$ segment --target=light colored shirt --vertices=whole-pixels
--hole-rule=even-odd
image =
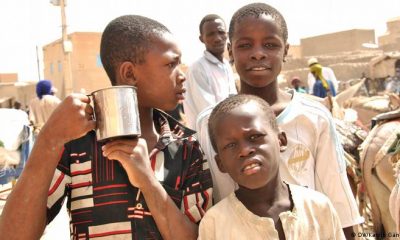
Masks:
[[[37,98],[37,97],[30,102],[29,109],[29,120],[33,123],[35,128],[39,130],[41,129],[52,113],[61,101],[60,99],[55,96],[51,95],[43,95],[42,99]]]
[[[333,239],[345,239],[339,219],[335,210],[326,196],[313,190],[298,186],[292,185],[288,185],[292,196],[294,207],[292,211],[283,212],[279,214],[286,240]],[[200,224],[199,231],[199,240],[251,239],[253,240],[270,239],[279,239],[278,233],[274,226],[274,222],[272,218],[257,216],[247,209],[237,198],[233,192],[229,196],[207,211]]]
[[[330,200],[335,208],[344,227],[352,226],[363,222],[363,218],[359,214],[357,206],[348,181],[345,169],[344,153],[333,122],[331,115],[323,105],[315,101],[309,99],[300,94],[290,91],[293,95],[292,100],[282,113],[277,116],[277,122],[279,126],[286,134],[288,141],[287,149],[281,154],[280,173],[283,180],[289,183],[305,186],[325,194]],[[209,139],[208,130],[208,119],[213,107],[209,107],[199,114],[197,125],[197,132],[200,143],[209,161],[214,187],[214,199],[216,203],[231,193],[236,187],[235,183],[228,174],[220,172],[214,158],[215,154]]]
[[[335,92],[338,93],[338,82],[334,73],[332,69],[328,67],[322,67],[322,75],[326,80],[330,80],[332,83],[335,89]],[[314,76],[310,71],[308,74],[308,81],[307,81],[310,95],[311,94],[313,94],[313,87],[316,80]]]
[[[192,129],[195,129],[197,115],[204,109],[209,106],[217,103],[228,97],[230,95],[237,94],[232,68],[227,60],[220,61],[208,51],[204,51],[204,55],[189,67],[187,75],[187,80],[184,84],[186,89],[185,100],[183,103],[186,119],[187,126]]]

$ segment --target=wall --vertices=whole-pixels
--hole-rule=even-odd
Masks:
[[[374,30],[353,29],[350,30],[339,32],[322,35],[308,38],[301,39],[302,53],[302,57],[309,56],[315,56],[325,54],[329,54],[350,51],[355,51],[364,49],[362,46],[363,43],[375,43],[375,35]]]

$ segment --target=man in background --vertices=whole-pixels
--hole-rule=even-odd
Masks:
[[[37,97],[31,100],[29,107],[29,119],[33,126],[33,130],[35,137],[39,132],[51,114],[61,101],[58,97],[54,96],[55,88],[53,88],[51,81],[47,80],[42,80],[37,83],[36,87],[36,91]]]
[[[311,70],[313,67],[313,66],[318,64],[322,66],[322,74],[323,78],[330,81],[333,84],[335,92],[337,93],[338,91],[338,82],[334,73],[332,69],[328,67],[325,67],[320,64],[317,58],[316,58],[313,57],[308,60],[308,65],[310,69],[310,71],[308,74],[308,79],[307,84],[308,82],[309,92],[310,94],[314,94],[313,89],[316,79],[314,75]]]
[[[187,81],[185,82],[186,92],[184,104],[184,110],[186,118],[186,123],[189,128],[195,129],[197,116],[202,110],[211,105],[214,105],[231,95],[237,94],[232,68],[227,60],[223,58],[227,40],[227,35],[225,23],[220,16],[213,14],[208,14],[201,21],[199,27],[200,34],[199,38],[206,48],[202,57],[195,62],[189,67],[187,75]]]

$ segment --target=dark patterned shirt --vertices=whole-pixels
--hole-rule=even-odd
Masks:
[[[154,220],[139,189],[131,185],[125,171],[118,161],[111,161],[103,157],[101,148],[103,143],[97,142],[95,132],[91,131],[85,136],[66,144],[51,184],[48,195],[47,210],[48,222],[52,221],[62,207],[63,201],[67,197],[67,206],[70,217],[70,223],[71,239],[162,239]],[[194,223],[198,223],[206,211],[212,204],[212,182],[208,164],[197,141],[191,136],[194,132],[177,122],[165,113],[155,110],[154,115],[160,134],[160,139],[150,155],[151,164],[155,175],[178,208]]]

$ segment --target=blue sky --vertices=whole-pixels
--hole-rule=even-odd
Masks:
[[[121,15],[128,14],[140,14],[158,20],[167,26],[177,38],[183,52],[183,61],[188,64],[193,61],[202,54],[203,47],[198,38],[198,24],[203,16],[210,13],[216,13],[223,17],[227,24],[235,10],[248,3],[259,1],[239,0],[201,0],[195,1],[187,0],[67,0],[66,13],[69,33],[77,31],[88,31],[101,32],[110,20]],[[2,33],[0,39],[0,73],[18,72],[20,81],[36,81],[38,77],[36,54],[36,46],[41,47],[61,37],[61,21],[60,8],[51,5],[49,0],[1,0],[0,5],[0,28]],[[382,35],[386,30],[386,21],[391,18],[400,16],[400,0],[394,0],[287,0],[271,0],[265,2],[277,8],[284,16],[288,24],[290,44],[299,44],[301,38],[339,31],[357,28],[362,29],[375,29],[376,36]],[[40,68],[42,68],[42,53],[39,51]]]

